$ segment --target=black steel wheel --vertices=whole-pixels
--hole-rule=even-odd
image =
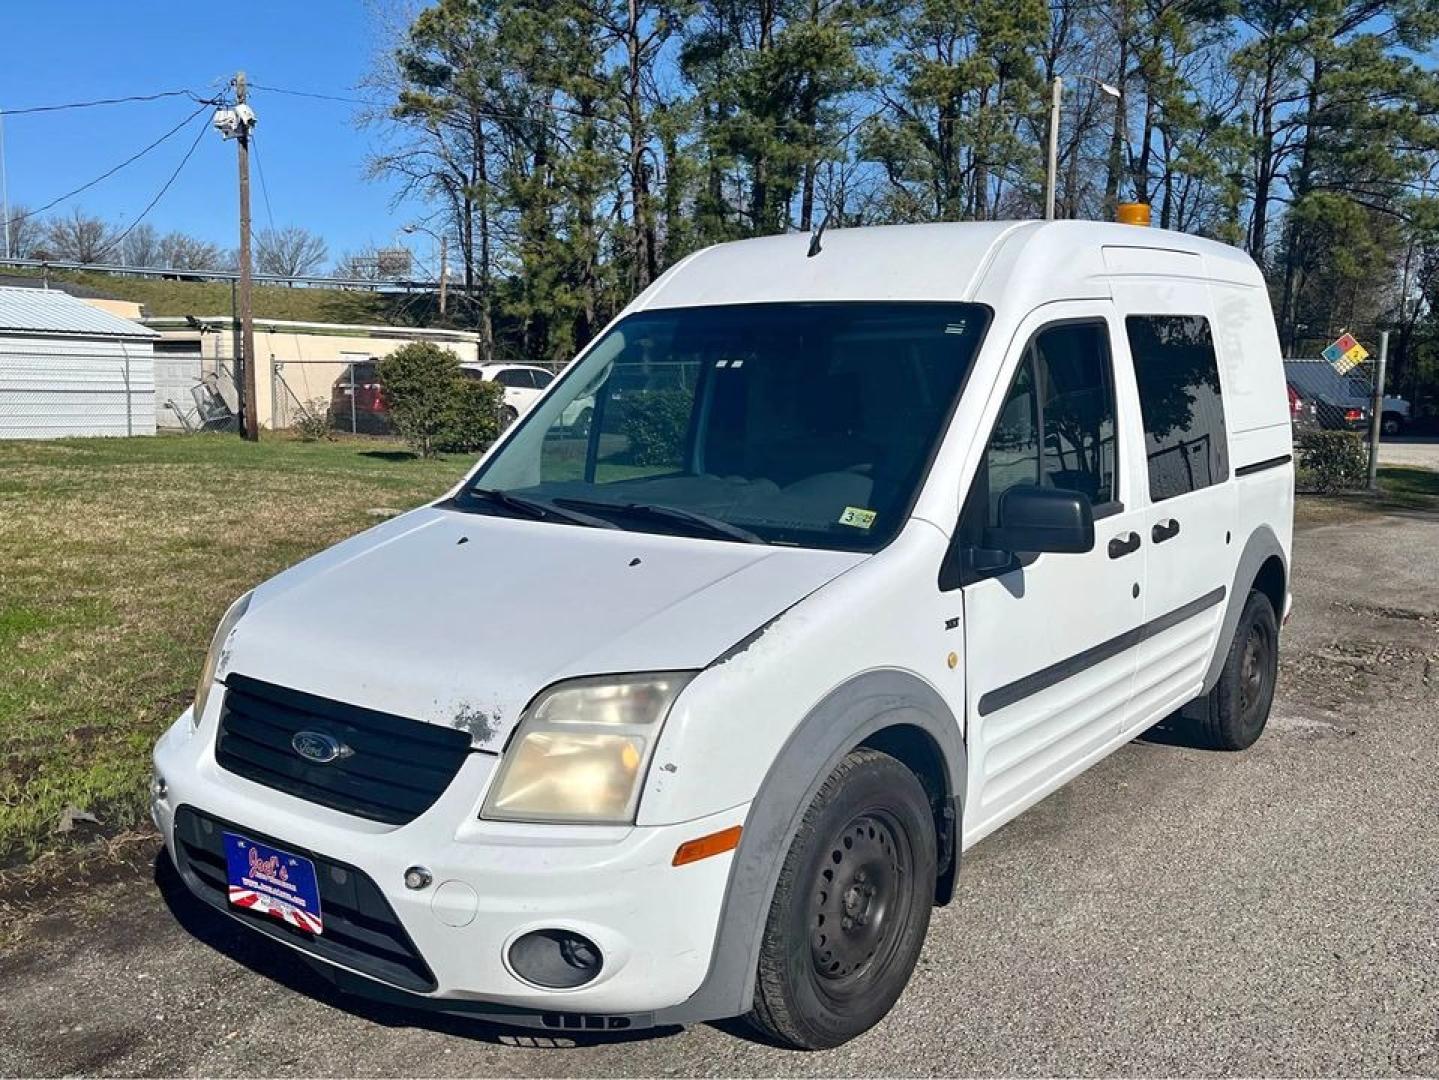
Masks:
[[[1239,750],[1248,748],[1260,737],[1267,722],[1277,682],[1279,628],[1273,607],[1266,595],[1255,591],[1250,593],[1237,625],[1220,677],[1210,694],[1200,728],[1204,743],[1214,749]]]
[[[816,793],[789,848],[767,919],[750,1022],[771,1038],[798,1049],[821,1049],[841,1044],[877,1024],[900,996],[919,957],[934,897],[937,853],[933,812],[927,794],[913,773],[896,759],[877,751],[861,749],[846,757]]]

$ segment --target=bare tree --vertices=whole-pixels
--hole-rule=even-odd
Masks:
[[[74,208],[68,216],[52,218],[47,224],[45,241],[50,253],[55,259],[87,263],[98,262],[112,251],[116,235],[115,230],[101,218],[85,213],[81,208]]]
[[[9,216],[7,224],[9,256],[13,258],[29,258],[38,248],[42,240],[43,227],[41,221],[22,205],[14,204],[9,207]],[[5,246],[0,244],[0,252],[5,251]]]
[[[158,232],[147,222],[142,222],[131,229],[119,246],[125,265],[131,267],[156,267],[161,265],[161,241]]]
[[[321,237],[300,226],[288,226],[282,229],[263,230],[256,238],[256,264],[259,272],[285,277],[303,276],[317,271],[328,258],[327,246]]]
[[[216,244],[173,230],[159,240],[159,264],[167,268],[182,270],[219,270],[227,267],[227,254]]]

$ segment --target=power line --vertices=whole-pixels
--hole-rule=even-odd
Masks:
[[[251,149],[254,155],[268,221],[272,234],[276,231],[262,163],[258,151],[258,143],[252,131],[250,136],[251,144]]]
[[[135,95],[70,103],[1,110],[7,116],[12,116],[80,109],[133,102],[152,101],[170,97],[187,96],[197,101],[202,100],[190,90],[173,90],[144,95]],[[208,105],[213,102],[203,102]]]
[[[113,240],[100,251],[102,255],[118,247],[158,203],[175,181],[198,147],[207,130],[205,126],[201,125],[199,132],[184,156],[157,193],[135,219]]]
[[[352,97],[282,88],[262,84],[251,83],[249,88],[280,94],[335,102],[373,106],[381,103]]]
[[[11,216],[11,221],[19,221],[42,214],[62,202],[96,185],[152,151],[169,139],[186,126],[196,117],[210,108],[210,102],[204,102],[196,110],[185,117],[181,122],[154,141],[128,158],[86,183],[59,196],[42,206],[23,214]]]
[[[368,106],[373,108],[383,106],[384,102],[330,94],[296,90],[251,83],[250,87],[254,89],[293,96],[333,102]],[[586,115],[578,110],[547,102],[536,101],[532,103],[537,108],[559,114],[600,123],[618,124],[622,122],[614,117],[598,115]],[[534,119],[531,114],[503,112],[480,109],[475,111],[475,115],[483,119],[529,121]]]

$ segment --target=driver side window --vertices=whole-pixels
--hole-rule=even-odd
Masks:
[[[1089,498],[1098,516],[1118,508],[1116,480],[1116,415],[1108,327],[1103,321],[1059,323],[1042,329],[1031,339],[999,415],[966,502],[960,525],[967,544],[981,547],[984,528],[998,526],[999,503],[1006,492],[1020,484],[1078,491]]]

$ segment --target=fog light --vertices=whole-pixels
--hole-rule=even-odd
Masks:
[[[167,783],[163,775],[157,771],[152,774],[151,791],[151,796],[153,800],[164,800],[167,796],[168,790]]]
[[[508,958],[512,969],[522,978],[536,985],[551,989],[572,989],[586,984],[598,975],[603,965],[603,956],[598,946],[586,937],[570,930],[546,929],[524,934],[511,945]]]
[[[413,890],[421,890],[428,887],[432,883],[433,877],[430,871],[420,866],[412,866],[405,871],[404,878],[404,883],[407,888]]]

